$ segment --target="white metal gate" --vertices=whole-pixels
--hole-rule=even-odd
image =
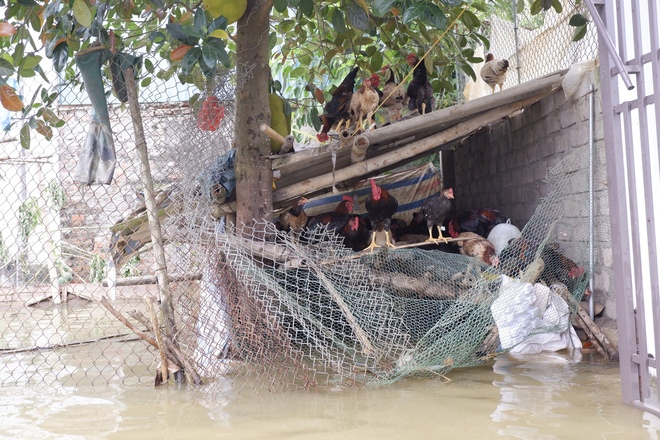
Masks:
[[[660,114],[660,88],[658,20],[658,2],[654,0],[586,0],[595,23],[599,28],[600,64],[603,116],[607,160],[614,273],[619,341],[623,401],[660,416],[660,408],[655,359],[660,353],[660,281],[657,250],[659,231],[657,218],[660,189],[658,146]]]

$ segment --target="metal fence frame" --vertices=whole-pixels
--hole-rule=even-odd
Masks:
[[[657,150],[657,142],[653,142],[653,137],[660,138],[660,91],[659,41],[657,27],[659,6],[656,0],[647,1],[647,23],[644,22],[643,6],[639,0],[633,0],[628,4],[614,0],[588,1],[595,22],[601,17],[604,25],[599,36],[604,128],[607,159],[614,272],[614,286],[617,292],[616,300],[623,402],[660,416],[657,382],[654,376],[656,365],[655,358],[660,352],[660,338],[658,332],[660,321],[660,281],[657,252],[658,224],[655,219],[657,208],[654,197],[658,190],[654,176],[653,149]],[[644,28],[650,33],[650,51],[644,54],[645,37]],[[640,173],[644,176],[639,184],[636,180]],[[631,90],[633,97],[629,98],[626,89]],[[632,77],[629,83],[625,76]]]

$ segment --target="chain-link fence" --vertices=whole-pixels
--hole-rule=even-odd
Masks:
[[[3,216],[0,220],[0,267],[2,384],[62,382],[67,385],[152,382],[162,360],[154,346],[169,346],[170,364],[177,363],[219,395],[235,391],[383,383],[414,374],[441,374],[453,368],[482,362],[502,348],[490,309],[503,287],[500,274],[515,276],[537,257],[544,256],[548,226],[563,217],[561,179],[554,180],[558,190],[545,202],[518,244],[525,248],[495,269],[463,255],[410,249],[376,253],[358,258],[335,236],[328,233],[293,238],[266,224],[268,240],[241,240],[225,233],[226,219],[219,207],[233,196],[234,79],[229,71],[201,89],[151,75],[159,61],[147,54],[140,76],[140,109],[157,211],[165,238],[165,269],[154,251],[146,208],[144,170],[136,144],[137,131],[129,109],[108,93],[109,119],[116,158],[110,184],[89,186],[80,182],[81,152],[89,147],[96,119],[85,91],[63,83],[58,115],[67,122],[49,142],[39,141],[28,150],[21,148],[17,126],[4,133],[1,167]],[[567,66],[595,48],[552,40],[544,45],[546,56],[521,44],[516,58],[514,39],[504,36],[513,25],[496,17],[491,21],[493,50],[514,61],[512,72],[520,65],[522,82]],[[550,22],[549,14],[530,37],[518,38],[529,45],[550,28],[571,39],[563,14]],[[586,278],[568,268],[564,277],[545,274],[547,284],[562,282],[578,298]],[[158,301],[172,306],[173,327],[160,312]],[[168,292],[157,281],[162,269],[169,280]],[[517,84],[516,75],[510,75],[507,85]],[[146,330],[163,327],[162,336]],[[26,94],[31,84],[21,84]],[[574,255],[577,264],[585,259]]]

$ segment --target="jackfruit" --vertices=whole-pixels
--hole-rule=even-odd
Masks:
[[[291,130],[291,112],[287,115],[285,111],[285,102],[283,98],[277,94],[271,93],[269,96],[269,104],[271,112],[271,128],[284,137],[290,134]],[[281,148],[282,143],[271,138],[271,150],[273,154],[278,154]]]
[[[235,22],[243,16],[247,8],[247,0],[202,0],[205,8],[214,19],[223,16],[227,18],[229,25]]]

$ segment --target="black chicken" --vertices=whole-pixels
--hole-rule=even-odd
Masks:
[[[344,238],[344,245],[352,249],[357,252],[363,250],[368,246],[370,237],[370,230],[366,220],[362,217],[358,215],[354,215],[348,221],[340,233]]]
[[[349,108],[354,89],[356,76],[360,68],[355,67],[344,79],[340,85],[332,92],[332,98],[324,107],[324,111],[321,117],[322,125],[321,133],[317,134],[317,139],[321,142],[325,142],[329,140],[328,133],[335,123],[339,123],[338,131],[344,121],[349,121]]]
[[[341,202],[337,205],[333,211],[318,214],[309,218],[307,224],[308,230],[313,233],[320,229],[325,228],[329,231],[339,234],[351,217],[354,205],[354,202],[352,197],[348,195],[344,195]]]
[[[408,104],[409,109],[413,111],[416,110],[421,114],[433,111],[436,101],[433,95],[433,89],[427,77],[427,70],[423,61],[417,65],[419,60],[415,54],[412,54],[407,57],[408,64],[414,68],[413,77],[407,89],[407,94],[409,99]]]
[[[398,201],[386,190],[376,184],[374,179],[370,179],[372,192],[367,198],[365,202],[365,208],[367,212],[367,216],[371,223],[372,229],[372,235],[371,242],[368,248],[372,253],[376,247],[380,247],[376,243],[376,234],[381,229],[385,231],[386,237],[386,246],[393,247],[390,229],[391,219],[398,209]]]
[[[452,187],[441,191],[441,193],[430,197],[423,204],[421,211],[421,215],[426,219],[429,236],[428,241],[435,243],[442,242],[448,242],[447,238],[444,238],[441,231],[441,226],[451,209],[451,200],[454,196]],[[438,239],[434,239],[432,231],[434,225],[436,225],[439,235]]]

